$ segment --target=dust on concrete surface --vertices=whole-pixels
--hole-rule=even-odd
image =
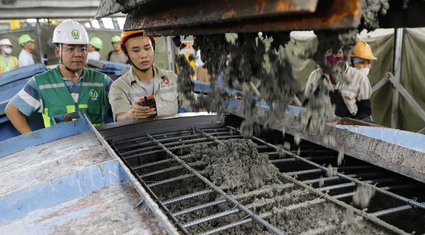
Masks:
[[[344,234],[348,231],[352,231],[352,234],[386,234],[368,221],[364,221],[361,217],[348,213],[346,209],[328,202],[306,189],[296,186],[279,176],[279,171],[269,160],[267,154],[259,153],[256,148],[256,144],[250,140],[240,139],[223,140],[223,144],[215,147],[208,145],[201,145],[192,148],[193,160],[206,162],[205,167],[201,171],[203,175],[234,198],[273,225],[285,232],[296,234],[304,232],[308,234],[317,234],[313,232],[320,229],[322,234]],[[231,203],[210,208],[180,217],[183,221],[188,222],[214,214],[220,211],[233,209]],[[223,234],[269,234],[263,227],[255,222],[224,231]],[[242,215],[239,214],[225,217],[217,221],[204,223],[190,231],[195,233],[204,231],[243,219]],[[171,205],[171,211],[177,211],[203,203],[191,201],[178,205]],[[205,203],[219,199],[210,195],[201,198]],[[330,168],[330,175],[335,173],[335,169]],[[178,196],[180,192],[169,192],[174,194]],[[191,185],[191,180],[184,185]],[[199,185],[193,186],[199,189]]]
[[[0,179],[2,183],[2,187],[0,187],[0,195],[13,192],[41,182],[63,176],[75,171],[101,163],[112,159],[91,131],[84,133],[25,149],[25,150],[9,155],[0,159]]]
[[[205,174],[216,186],[227,188],[230,192],[237,188],[242,189],[242,193],[256,189],[257,189],[266,184],[279,183],[277,180],[278,170],[268,159],[268,155],[264,153],[259,153],[256,147],[256,144],[249,140],[232,139],[224,142],[224,145],[218,145],[217,148],[205,148],[205,146],[196,147],[192,148],[193,154],[201,160],[207,163]],[[245,185],[242,188],[241,183]]]
[[[134,208],[139,199],[139,195],[132,186],[123,184],[112,186],[92,193],[86,196],[79,198],[48,208],[34,211],[24,217],[4,225],[0,224],[0,234],[83,234],[147,234],[145,235],[167,234],[164,228],[160,225],[158,221],[150,210],[142,206],[141,208]]]
[[[266,128],[280,118],[286,118],[283,111],[303,89],[293,75],[288,60],[279,52],[289,40],[289,32],[266,32],[261,35],[253,33],[208,35],[195,35],[194,49],[201,49],[201,55],[211,76],[211,92],[207,98],[202,98],[202,105],[209,111],[221,112],[223,109],[224,99],[228,97],[224,91],[216,87],[218,74],[223,73],[226,88],[232,89],[239,88],[243,90],[243,107],[245,120],[241,122],[240,131],[243,137],[252,136],[255,132],[255,110],[256,104],[260,98],[270,106],[265,123]],[[242,160],[243,154],[238,154],[236,148],[232,145],[231,150],[227,155],[222,151],[227,147],[222,147],[212,150],[207,147],[193,151],[201,157],[206,157],[208,175],[214,183],[230,188],[227,192],[239,194],[268,184],[274,181],[263,180],[271,176],[264,169],[269,169],[267,164],[256,169],[263,169],[257,172],[252,170],[255,164],[266,162],[255,162]],[[341,69],[326,64],[324,55],[330,48],[334,51],[343,50],[346,59],[349,52],[356,42],[357,29],[343,29],[339,30],[323,30],[315,32],[318,38],[319,43],[318,47],[313,47],[303,53],[303,57],[311,57],[326,74],[330,74],[337,79],[344,79]],[[299,118],[293,120],[300,122],[310,131],[323,131],[325,123],[334,118],[334,108],[330,102],[329,93],[334,88],[323,85],[321,89],[308,100],[300,114]],[[310,208],[299,214],[284,213],[294,220],[306,219],[305,224],[314,224],[312,220],[318,219],[313,227],[318,225],[337,223],[328,234],[342,233],[353,230],[354,233],[379,234],[372,227],[364,226],[353,226],[347,229],[346,220],[341,219],[344,213],[342,209],[333,209],[329,211],[339,211],[336,216],[329,220],[317,214],[309,217]],[[362,28],[372,29],[379,27],[378,14],[385,14],[388,9],[388,0],[363,0],[361,4],[363,15]],[[325,139],[330,146],[335,146],[335,139],[331,137]],[[330,168],[327,175],[335,175],[337,170]],[[338,161],[338,166],[343,159],[343,153],[341,149]],[[365,205],[367,200],[360,196],[359,203]],[[308,227],[302,227],[299,232],[313,229]],[[280,213],[277,214],[277,221],[282,221]],[[270,46],[265,44],[266,38],[269,42],[272,38]],[[241,148],[242,153],[249,145]],[[299,222],[293,222],[294,226],[298,226]],[[315,211],[322,212],[323,208]],[[221,155],[214,155],[219,151]],[[213,163],[214,158],[219,161]],[[233,154],[238,158],[232,158]],[[262,156],[256,155],[262,160]],[[242,175],[237,176],[235,172]],[[254,156],[250,154],[246,156]],[[236,163],[233,159],[237,159]]]

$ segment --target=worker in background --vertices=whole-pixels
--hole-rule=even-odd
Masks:
[[[7,39],[1,39],[0,42],[1,57],[0,60],[0,74],[10,71],[10,70],[18,68],[18,62],[17,57],[11,55],[13,46],[10,40],[6,38]]]
[[[18,42],[22,49],[18,57],[18,63],[19,67],[22,67],[34,64],[34,61],[32,53],[35,48],[34,38],[33,40],[28,34],[24,34],[19,37]]]
[[[144,36],[144,30],[132,30],[130,31],[123,31],[121,35],[121,47],[131,65],[131,69],[116,80],[114,82],[111,87],[109,99],[112,108],[114,119],[120,121],[130,119],[145,119],[156,115],[161,116],[178,114],[178,105],[177,76],[174,72],[161,69],[154,64],[154,49],[155,41],[153,37]]]
[[[201,58],[201,54],[199,49],[196,53],[195,60],[195,69],[194,80],[197,80],[201,82],[209,83],[210,81],[210,77],[208,73],[208,70],[204,67],[203,66],[204,64]]]
[[[102,49],[103,43],[101,39],[97,37],[92,37],[94,38],[91,38],[88,46],[88,50],[87,61],[90,60],[94,60],[99,61],[101,58],[100,50]]]
[[[113,49],[113,50],[108,53],[107,57],[107,61],[109,61],[117,63],[127,64],[128,62],[128,60],[121,48],[121,37],[117,35],[116,35],[112,37],[111,41]]]
[[[325,58],[327,62],[333,61],[332,68],[335,71],[339,70],[340,78],[334,77],[334,75],[339,73],[324,74],[321,68],[314,70],[310,75],[306,85],[305,94],[306,100],[314,98],[320,88],[325,89],[329,89],[329,94],[331,101],[331,103],[335,105],[335,115],[341,117],[348,117],[361,120],[372,121],[372,117],[370,97],[371,97],[372,91],[371,85],[366,74],[360,70],[349,66],[345,61],[341,60],[335,59],[339,55],[334,55],[334,60],[329,60],[329,51]],[[350,56],[354,63],[359,62],[356,58],[365,58],[376,59],[373,55],[368,44],[360,40],[355,46],[353,52]]]
[[[175,61],[175,65],[176,73],[180,75],[183,70],[189,70],[189,71],[188,75],[191,80],[195,79],[195,71],[196,73],[195,66],[195,58],[193,54],[195,53],[191,43],[187,42],[183,42],[179,47],[179,54],[176,55]]]
[[[99,72],[84,67],[87,56],[87,45],[89,42],[87,33],[83,26],[77,22],[72,20],[65,20],[56,27],[54,31],[52,43],[56,44],[55,51],[55,55],[59,61],[59,65],[52,69],[36,75],[29,79],[23,89],[16,94],[8,104],[5,109],[6,114],[11,122],[18,131],[23,134],[31,132],[30,128],[25,117],[37,111],[42,114],[45,127],[49,127],[60,122],[68,121],[76,119],[85,114],[93,125],[99,125],[104,123],[105,109],[108,104],[108,93],[112,80],[107,76]]]

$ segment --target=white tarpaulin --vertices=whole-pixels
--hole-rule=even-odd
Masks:
[[[400,83],[418,105],[421,109],[425,110],[425,67],[423,63],[425,59],[425,28],[403,29],[404,34],[401,53],[400,74]],[[368,42],[378,60],[372,62],[372,67],[368,76],[370,80],[372,87],[379,83],[381,80],[385,79],[388,72],[394,73],[393,66],[394,62],[394,30],[379,30],[368,34],[361,34],[359,37]],[[295,36],[291,36],[291,40],[285,48],[286,55],[293,67],[293,74],[300,82],[302,87],[305,87],[306,82],[310,73],[316,68],[316,63],[312,60],[301,60],[298,56],[307,48],[313,47],[317,42],[317,38],[313,37],[309,37],[304,34],[300,34]],[[394,87],[391,82],[387,82],[371,96],[373,118],[376,124],[390,127],[391,123],[392,107]],[[425,122],[412,105],[408,103],[404,96],[400,95],[396,112],[398,119],[396,123],[396,128],[416,132],[425,128]]]
[[[400,83],[421,108],[425,110],[425,67],[422,62],[425,61],[425,51],[422,49],[425,48],[425,28],[415,28],[413,29],[404,29],[404,34],[401,53],[400,74]],[[369,76],[372,87],[386,77],[386,72],[393,72],[394,50],[394,33],[383,36],[373,36],[369,38],[364,38],[371,46],[378,60],[373,62]],[[390,126],[391,122],[392,102],[394,89],[392,83],[387,83],[372,95],[373,116],[376,123],[386,126]],[[425,127],[425,122],[403,96],[400,95],[397,114],[398,120],[395,128],[412,131],[419,131]]]

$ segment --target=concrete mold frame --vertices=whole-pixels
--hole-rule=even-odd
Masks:
[[[177,231],[147,193],[87,119],[80,119],[74,122],[70,122],[39,130],[29,134],[19,136],[0,142],[0,179],[2,183],[0,190],[0,234],[26,234],[29,230],[33,234],[90,233],[115,233],[160,234],[177,234]]]
[[[278,120],[274,122],[272,128],[279,131],[283,130],[287,133],[300,138],[323,146],[338,151],[343,151],[344,153],[353,157],[422,182],[425,182],[425,135],[375,125],[365,126],[361,126],[361,123],[351,123],[339,118],[329,121],[325,126],[323,132],[305,130],[301,123],[294,120],[299,114],[301,108],[294,106],[288,106],[288,114],[290,108],[295,116]],[[263,104],[257,104],[255,115],[255,123],[264,124],[268,114],[268,108]],[[244,114],[242,102],[236,100],[229,103],[227,110],[234,115],[244,118]]]

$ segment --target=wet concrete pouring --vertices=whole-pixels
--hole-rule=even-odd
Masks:
[[[356,207],[343,206],[328,200],[312,191],[295,184],[282,175],[276,167],[269,162],[268,156],[257,152],[252,142],[244,140],[230,140],[217,147],[207,146],[200,146],[190,150],[191,160],[202,162],[202,167],[197,167],[200,173],[262,218],[282,231],[295,234],[392,234],[389,230],[361,216],[356,208],[365,209],[376,194],[371,187],[361,184],[354,190],[351,203]],[[183,74],[178,78],[182,81],[180,90],[186,98],[192,101],[194,110],[205,110],[220,113],[225,112],[225,99],[234,96],[217,86],[224,81],[226,88],[240,90],[244,95],[238,98],[243,100],[244,119],[239,128],[241,135],[249,138],[256,132],[254,119],[257,100],[262,100],[269,105],[264,125],[266,129],[277,120],[284,118],[294,118],[293,114],[281,112],[298,97],[302,97],[303,88],[293,75],[287,56],[282,51],[290,39],[289,32],[265,32],[261,33],[195,35],[194,48],[201,50],[201,55],[211,78],[210,84],[212,91],[207,95],[194,96],[189,77],[190,71],[182,67]],[[303,52],[303,57],[313,59],[325,74],[329,74],[338,79],[346,79],[342,69],[338,66],[332,67],[324,61],[326,50],[341,51],[347,56],[357,40],[356,36],[360,29],[372,30],[380,27],[376,15],[383,14],[388,10],[388,1],[362,1],[362,23],[358,29],[326,31],[315,31],[319,45]],[[294,121],[300,122],[307,131],[322,132],[325,124],[333,118],[334,108],[331,104],[328,93],[333,89],[325,87],[303,104],[304,108]],[[174,188],[171,192],[165,187],[156,192],[160,197],[171,198],[202,190],[204,186],[195,180],[185,180],[181,187],[181,191]],[[201,233],[245,218],[243,214],[236,214],[199,225],[189,232]],[[225,208],[221,205],[216,207],[185,214],[177,217],[183,221],[193,221],[223,210],[232,210],[233,204]],[[264,227],[255,223],[249,223],[223,232],[223,234],[268,234]],[[210,201],[219,200],[220,197],[208,195],[198,201],[187,200],[169,206],[170,211],[177,211]],[[329,165],[327,176],[334,176],[338,170]],[[338,166],[342,160],[343,149],[333,146],[339,151]],[[328,143],[334,143],[333,136],[324,136]],[[219,76],[225,80],[219,81]],[[281,133],[285,135],[284,128]],[[398,233],[404,233],[396,229]]]
[[[270,162],[267,154],[258,153],[254,142],[246,139],[225,140],[219,146],[201,145],[188,150],[189,157],[185,159],[186,163],[196,165],[195,169],[205,177],[269,223],[282,231],[292,234],[389,234],[393,232],[361,216],[356,208],[367,210],[368,203],[375,195],[374,189],[366,185],[360,185],[354,190],[350,205],[344,206],[333,202],[307,187],[303,187],[284,177],[277,167]],[[269,105],[268,113],[263,127],[267,129],[277,120],[284,118],[293,118],[293,114],[282,113],[297,97],[302,97],[303,88],[293,75],[287,56],[282,51],[290,39],[289,32],[264,32],[260,33],[195,35],[194,46],[195,50],[201,50],[201,56],[210,75],[211,93],[194,96],[189,74],[194,74],[182,60],[180,64],[180,90],[186,99],[192,102],[193,110],[203,110],[221,113],[225,112],[225,99],[235,97],[216,85],[224,83],[226,88],[240,90],[244,95],[238,98],[243,100],[244,119],[239,128],[242,137],[251,137],[255,132],[255,105],[261,99]],[[332,67],[325,62],[324,57],[326,50],[341,51],[347,56],[356,42],[357,29],[341,30],[330,31],[324,30],[316,32],[319,45],[303,52],[303,57],[313,59],[325,74],[329,74],[338,79],[345,79],[342,69],[337,66]],[[322,132],[325,123],[332,119],[334,111],[328,94],[331,89],[325,87],[303,104],[304,108],[295,121],[302,123],[306,131],[315,131]],[[205,190],[205,185],[197,179],[187,179],[177,185],[154,188],[155,195],[165,200],[200,191]],[[364,0],[362,4],[363,21],[359,28],[371,30],[379,27],[377,14],[384,14],[388,9],[388,0],[372,1]],[[190,228],[189,233],[202,233],[248,217],[243,212],[234,214],[199,224]],[[177,216],[177,220],[187,223],[207,217],[219,212],[234,209],[234,204],[221,204]],[[166,206],[173,213],[201,204],[222,199],[221,195],[207,194],[192,200],[184,200]],[[258,223],[249,223],[220,232],[224,234],[273,234]],[[337,169],[329,165],[327,176],[335,176]],[[341,162],[344,152],[339,149],[338,166]],[[335,142],[332,136],[325,136],[329,143]],[[148,177],[147,180],[156,181],[155,177]],[[170,173],[169,177],[177,176]],[[284,136],[286,130],[281,130]]]
[[[185,163],[194,165],[197,171],[221,189],[259,216],[280,230],[292,234],[391,234],[392,232],[363,217],[351,206],[342,206],[329,200],[308,187],[302,187],[283,175],[276,166],[271,163],[267,154],[259,153],[256,148],[256,144],[246,139],[233,139],[223,141],[218,146],[200,145],[189,150],[185,159]],[[241,136],[252,137],[255,131],[254,113],[256,102],[262,98],[269,106],[269,115],[263,127],[268,128],[272,123],[288,114],[281,113],[298,97],[302,96],[302,88],[292,73],[289,61],[281,51],[289,40],[289,32],[266,32],[259,34],[255,33],[207,35],[195,35],[194,49],[200,49],[205,65],[211,77],[211,94],[194,96],[190,75],[194,73],[184,61],[180,61],[179,89],[185,98],[192,101],[193,110],[205,110],[220,113],[225,112],[225,99],[233,96],[224,90],[216,87],[219,76],[223,76],[226,88],[243,91],[244,119],[240,126]],[[319,46],[303,53],[304,58],[312,58],[326,74],[330,74],[339,79],[345,79],[340,68],[332,68],[324,62],[323,56],[329,48],[335,51],[342,50],[346,56],[355,43],[358,30],[317,31]],[[322,126],[333,117],[334,109],[330,103],[327,89],[323,89],[305,104],[298,121],[304,124],[306,131],[323,131]],[[206,186],[195,177],[170,185],[154,187],[153,192],[159,199],[164,201],[188,194],[204,190]],[[376,21],[376,14],[384,14],[388,7],[388,0],[372,1],[364,0],[362,4],[363,19],[361,28],[370,29],[378,28],[380,23]],[[235,213],[191,227],[189,233],[201,233],[250,217],[243,213]],[[186,223],[210,216],[221,211],[232,210],[235,206],[229,203],[210,207],[176,216],[179,221]],[[167,205],[168,210],[173,213],[204,203],[223,199],[219,194],[206,194],[194,200],[183,200]],[[366,208],[374,194],[374,190],[361,184],[353,194],[352,203],[361,208]],[[226,230],[222,234],[273,234],[258,223],[247,224]],[[338,170],[329,166],[327,176],[334,176]],[[162,180],[153,176],[143,179],[148,183]],[[178,172],[168,174],[166,179],[178,176]],[[160,169],[152,168],[142,174]],[[332,142],[332,136],[328,136],[329,141]],[[339,155],[344,156],[343,149]],[[172,164],[164,167],[175,167]]]
[[[278,168],[269,161],[269,156],[265,153],[258,153],[256,144],[250,140],[242,139],[223,140],[221,144],[215,146],[203,144],[190,149],[190,156],[185,158],[186,163],[197,165],[196,170],[235,199],[279,230],[293,234],[390,234],[387,230],[355,214],[352,210],[338,206],[306,188],[301,187],[283,177]],[[154,193],[161,199],[169,199],[178,197],[182,195],[204,190],[206,185],[196,179],[189,179],[179,183],[158,188],[154,188]],[[248,218],[245,213],[237,213],[200,224],[190,228],[189,233],[200,233]],[[234,204],[221,204],[178,216],[177,219],[183,223],[188,223],[224,211],[234,209]],[[220,195],[207,194],[203,196],[168,205],[168,209],[174,213],[189,208],[208,202],[224,199]],[[247,224],[223,231],[222,234],[274,234],[258,223],[247,223]],[[358,201],[362,201],[366,206],[372,196],[362,191],[356,195]],[[154,179],[146,178],[147,182]],[[168,177],[175,177],[171,173]]]

